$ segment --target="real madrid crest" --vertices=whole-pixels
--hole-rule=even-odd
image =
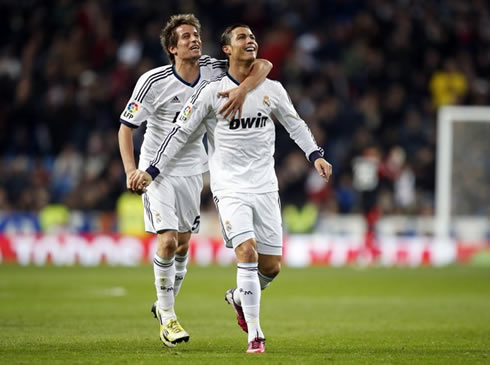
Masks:
[[[155,216],[157,223],[161,223],[162,219],[160,214],[159,212],[155,212]]]
[[[265,95],[267,96],[264,96],[263,100],[263,104],[267,107],[270,107],[271,106],[270,101],[270,100],[269,96]]]

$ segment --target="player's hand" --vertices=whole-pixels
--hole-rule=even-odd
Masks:
[[[130,181],[131,177],[136,171],[136,169],[133,169],[133,170],[126,172],[126,179],[127,189],[131,191],[132,191],[131,188]]]
[[[324,159],[323,158],[319,158],[315,160],[314,164],[315,168],[320,176],[326,180],[328,182],[330,177],[332,173],[332,165]]]
[[[134,179],[133,175],[135,174],[137,170],[135,169],[132,170],[127,172],[126,173],[126,184],[127,188],[129,191],[137,193],[141,195],[143,193],[133,189],[131,185],[131,181]]]
[[[245,100],[247,94],[246,90],[242,87],[239,86],[234,88],[217,93],[218,97],[227,97],[228,99],[219,111],[219,113],[223,115],[224,118],[232,121],[238,112],[238,118],[241,118],[243,104]]]
[[[132,191],[137,193],[141,195],[142,194],[146,192],[146,189],[152,181],[152,176],[145,171],[137,170],[135,170],[129,177],[129,189]]]

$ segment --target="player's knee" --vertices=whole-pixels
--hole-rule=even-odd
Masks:
[[[179,233],[178,236],[178,242],[176,252],[177,255],[185,256],[187,253],[189,249],[189,245],[191,234],[189,233]]]
[[[178,240],[176,235],[172,234],[158,234],[158,243],[157,252],[159,256],[164,257],[173,256],[175,253],[178,246]]]
[[[274,264],[272,269],[270,273],[271,278],[272,277],[276,277],[280,272],[281,268],[281,264],[282,263],[278,262]]]
[[[254,242],[250,240],[247,241],[239,245],[235,250],[237,258],[240,262],[257,262],[258,260],[258,255]]]
[[[179,243],[176,249],[176,254],[181,256],[185,256],[188,252],[189,248],[189,242],[182,244]]]
[[[176,238],[172,237],[167,237],[160,240],[161,244],[162,247],[168,249],[176,250],[178,246],[178,242]]]
[[[266,264],[262,263],[259,264],[259,271],[264,275],[271,278],[274,278],[280,273],[281,265],[280,261],[276,262],[271,262]]]

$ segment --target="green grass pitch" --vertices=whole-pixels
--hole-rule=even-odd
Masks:
[[[235,285],[235,267],[190,267],[176,306],[181,323],[191,335],[191,341],[170,350],[161,346],[158,335],[158,324],[149,311],[154,298],[152,266],[131,267],[24,267],[0,264],[0,364],[233,364],[249,362],[268,364],[490,364],[490,268],[476,267],[461,267],[404,269],[366,268],[322,268],[294,269],[285,267],[275,282],[262,295],[261,323],[267,338],[267,353],[246,355],[246,336],[237,326],[233,310],[223,301],[225,290]]]

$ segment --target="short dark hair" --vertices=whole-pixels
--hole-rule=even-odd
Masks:
[[[168,56],[172,64],[176,63],[175,62],[175,56],[169,52],[169,47],[176,47],[178,40],[178,36],[176,32],[175,33],[176,28],[184,24],[190,25],[195,27],[199,35],[201,31],[201,26],[199,20],[192,14],[179,14],[171,16],[169,20],[161,31],[160,38],[161,45]]]
[[[248,25],[241,23],[236,23],[232,25],[231,25],[225,29],[221,36],[220,40],[221,46],[222,47],[226,45],[230,45],[231,43],[231,32],[235,29],[239,27],[242,27],[247,28],[251,30],[251,29]]]

